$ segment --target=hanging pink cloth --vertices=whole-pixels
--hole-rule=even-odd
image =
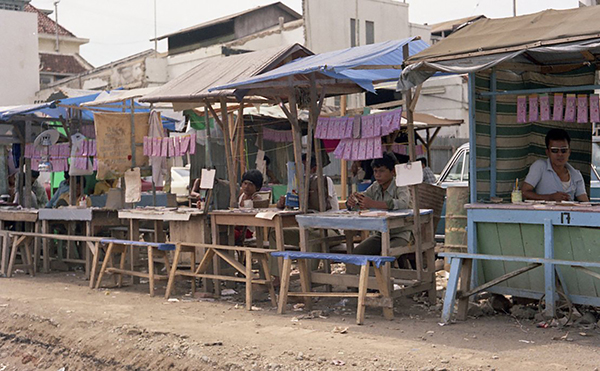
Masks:
[[[160,154],[152,153],[156,156],[150,156],[150,164],[152,168],[152,177],[155,185],[162,186],[164,177],[163,177],[167,167],[166,161],[166,157],[161,157]],[[164,138],[164,132],[160,116],[158,112],[153,109],[150,114],[149,123],[149,137],[158,138]]]

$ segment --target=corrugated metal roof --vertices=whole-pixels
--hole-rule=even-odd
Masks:
[[[157,89],[150,94],[143,96],[139,101],[148,102],[199,102],[203,99],[212,97],[233,96],[234,90],[230,89],[211,92],[207,89],[212,87],[229,83],[233,81],[248,78],[273,69],[283,64],[288,57],[292,59],[312,55],[313,53],[298,43],[294,45],[219,58],[210,58],[201,61],[199,65]]]

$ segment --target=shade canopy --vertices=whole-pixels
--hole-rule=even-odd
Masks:
[[[401,40],[390,41],[329,52],[298,59],[273,70],[251,78],[237,80],[228,84],[217,85],[209,91],[220,91],[230,89],[239,89],[239,95],[252,94],[267,96],[274,94],[281,96],[277,88],[287,89],[291,83],[294,86],[308,86],[308,75],[316,73],[316,83],[318,87],[327,86],[327,94],[335,93],[342,94],[358,92],[366,90],[374,93],[373,83],[396,80],[400,74],[400,67],[403,61],[403,49],[406,45],[410,56],[428,48],[428,44],[416,37],[412,37]]]
[[[504,69],[548,73],[565,72],[596,61],[596,56],[600,54],[600,24],[596,21],[600,16],[600,7],[585,7],[576,9],[560,10],[548,10],[533,14],[501,19],[482,19],[459,30],[425,50],[407,59],[397,90],[403,90],[421,83],[438,71],[453,73],[472,73],[500,65]]]

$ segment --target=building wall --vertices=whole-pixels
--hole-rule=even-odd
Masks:
[[[466,124],[441,129],[438,136],[460,138],[468,138],[468,124],[469,119],[468,108],[468,83],[466,75],[453,75],[448,76],[429,78],[423,85],[416,107],[417,112],[428,113],[437,116],[452,119],[463,119]]]
[[[0,31],[2,35],[0,39],[0,49],[1,53],[0,64],[0,106],[26,104],[33,103],[35,94],[39,87],[39,68],[37,22],[37,16],[31,13],[0,10]]]
[[[165,75],[166,63],[160,61],[156,61],[152,54],[144,54],[137,57],[133,57],[127,60],[117,62],[113,65],[104,66],[88,72],[61,80],[36,93],[36,100],[41,101],[45,101],[50,95],[61,87],[66,87],[75,89],[98,90],[112,89],[121,87],[127,89],[141,88],[160,85],[165,83]]]
[[[238,39],[267,29],[279,24],[279,17],[283,17],[285,23],[295,20],[290,14],[275,6],[271,6],[260,10],[260,11],[243,15],[235,19],[234,31],[236,39]]]
[[[356,6],[358,2],[359,34],[359,45],[366,45],[366,32],[365,21],[374,22],[374,42],[380,42],[405,38],[410,36],[410,30],[408,18],[408,4],[392,0],[360,0],[356,1],[338,0],[305,0],[305,20],[307,28],[307,41],[306,46],[315,53],[319,53],[351,47],[350,28],[352,19],[357,17],[357,10]]]
[[[59,53],[64,54],[79,54],[79,48],[82,43],[75,38],[71,38],[59,37]],[[45,34],[39,36],[39,52],[43,53],[47,52],[52,53],[56,53],[56,40],[54,36]]]
[[[196,66],[203,60],[207,58],[219,58],[224,57],[221,50],[224,46],[235,49],[254,51],[280,47],[297,43],[304,44],[304,33],[302,27],[286,27],[282,30],[278,28],[271,31],[265,31],[256,35],[247,37],[231,42],[200,48],[190,52],[173,55],[168,57],[167,76],[170,81]]]

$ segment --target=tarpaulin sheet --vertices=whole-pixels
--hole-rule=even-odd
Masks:
[[[408,43],[409,55],[416,54],[430,46],[427,43],[419,39],[412,37],[401,40],[390,41],[318,54],[298,59],[273,70],[254,77],[211,88],[208,91],[237,88],[243,88],[252,84],[274,80],[288,76],[318,72],[334,79],[349,80],[355,83],[367,91],[375,92],[373,83],[387,81],[396,80],[400,75],[401,70],[396,68],[376,69],[354,69],[361,66],[400,66],[403,62],[403,47]]]

